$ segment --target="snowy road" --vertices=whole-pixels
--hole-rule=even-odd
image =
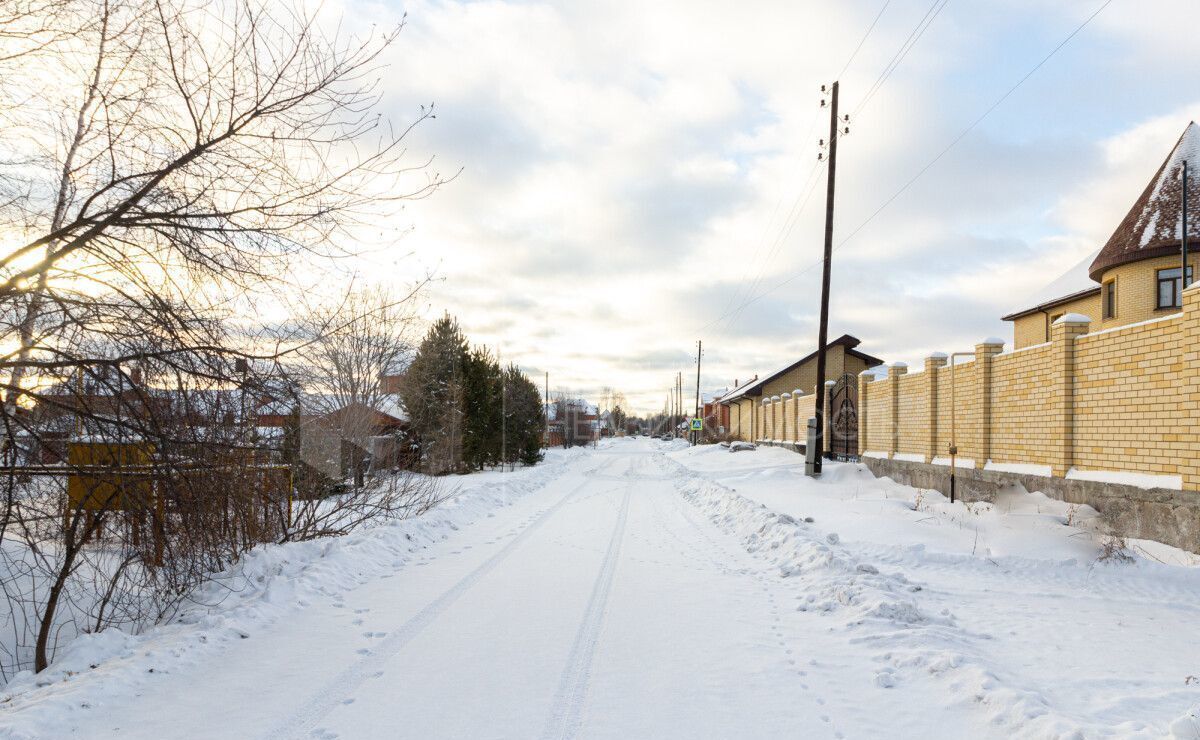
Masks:
[[[649,442],[602,450],[581,459],[553,483],[427,550],[393,574],[367,582],[330,605],[314,605],[192,666],[179,667],[123,702],[114,702],[73,728],[77,736],[97,738],[243,737],[398,738],[864,737],[881,733],[892,721],[842,701],[840,674],[804,646],[818,636],[806,635],[772,587],[777,577],[678,495],[677,467]]]
[[[1107,736],[1158,736],[1188,702],[1191,685],[1163,690],[1150,669],[1136,676],[1134,695],[1086,645],[1089,634],[1070,632],[1072,609],[1086,629],[1105,629],[1100,600],[1121,597],[1117,591],[1076,599],[1073,570],[1013,575],[1034,585],[1026,592],[1003,583],[992,559],[927,558],[911,546],[863,542],[847,547],[826,529],[777,513],[792,507],[820,508],[817,496],[798,497],[776,484],[798,458],[738,453],[736,464],[754,468],[740,477],[727,452],[684,459],[656,441],[623,441],[558,462],[559,472],[459,527],[447,518],[444,537],[414,542],[378,572],[343,573],[358,584],[315,599],[267,588],[292,600],[279,617],[252,623],[217,648],[194,651],[180,647],[222,631],[195,624],[135,644],[110,671],[23,699],[25,709],[52,706],[54,721],[0,723],[0,736],[72,736],[94,738],[808,738],[1069,736],[1078,723],[1055,714],[1058,697],[1031,690],[1029,676],[1052,688],[1067,676],[1057,666],[1090,672],[1061,687],[1064,702],[1095,712]],[[1172,600],[1160,613],[1118,604],[1122,618],[1139,629],[1184,628],[1197,603],[1191,568],[1136,593],[1138,605],[1160,592]],[[1181,672],[1200,652],[1146,643],[1109,650],[1136,663],[1140,651]],[[754,479],[777,482],[762,490],[782,493],[778,509],[763,508],[717,480],[754,493]],[[1053,658],[1025,649],[1043,623],[1062,629]],[[1147,705],[1163,720],[1157,725],[1129,721]],[[291,574],[298,584],[313,577],[313,564]],[[1090,682],[1104,689],[1080,696],[1075,687]],[[976,608],[964,626],[951,611]],[[786,465],[757,467],[757,460],[782,460]],[[492,476],[490,486],[508,486],[505,476]],[[920,573],[924,588],[903,574]],[[989,602],[991,588],[1009,590]],[[1129,701],[1108,701],[1114,689]],[[855,512],[853,500],[836,510]]]

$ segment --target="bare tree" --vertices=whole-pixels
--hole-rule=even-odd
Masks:
[[[298,353],[291,373],[311,392],[306,398],[304,412],[328,416],[336,414],[337,430],[305,429],[306,434],[337,433],[340,442],[347,443],[354,450],[349,459],[355,488],[362,488],[365,464],[386,451],[374,449],[373,441],[379,434],[378,411],[391,411],[392,415],[401,414],[397,384],[415,349],[417,318],[414,312],[414,303],[425,283],[421,283],[402,295],[397,295],[385,287],[353,291],[339,305],[315,309],[301,320],[301,335],[310,340]]]
[[[195,586],[260,542],[342,533],[376,516],[417,511],[437,498],[415,485],[387,491],[336,516],[296,518],[288,484],[270,464],[273,453],[254,438],[253,410],[288,357],[305,349],[316,337],[266,335],[252,318],[256,301],[274,301],[295,286],[296,267],[352,253],[360,222],[385,216],[397,201],[426,197],[445,181],[424,161],[406,162],[405,135],[433,112],[425,107],[397,131],[378,116],[377,59],[401,29],[364,38],[328,37],[303,7],[256,0],[15,0],[0,6],[0,235],[0,354],[5,492],[0,538],[9,540],[2,584],[13,614],[8,671],[28,664],[43,670],[59,638],[120,623],[133,629],[168,614]]]

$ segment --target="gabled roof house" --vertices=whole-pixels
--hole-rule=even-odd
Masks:
[[[755,441],[761,422],[761,399],[779,396],[806,395],[814,393],[817,380],[816,367],[817,351],[813,352],[771,373],[734,388],[715,401],[729,408],[728,427],[732,436],[747,441]],[[858,338],[845,334],[827,343],[825,380],[836,380],[845,374],[857,375],[865,370],[883,364],[882,360],[855,349],[862,343]]]

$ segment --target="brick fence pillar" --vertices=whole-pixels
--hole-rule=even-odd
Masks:
[[[807,419],[801,419],[801,411],[799,403],[804,394],[797,388],[792,391],[793,403],[793,425],[795,437],[795,441],[798,443],[806,440]]]
[[[891,425],[890,444],[888,452],[889,459],[893,458],[898,450],[900,416],[899,415],[899,403],[900,395],[899,378],[907,373],[907,365],[901,361],[893,364],[889,367],[888,376],[890,381],[891,403]]]
[[[1180,430],[1190,442],[1190,453],[1179,466],[1184,490],[1200,490],[1200,283],[1195,283],[1183,292],[1183,351],[1182,356],[1187,386],[1185,396],[1187,409],[1179,416]]]
[[[858,398],[857,419],[858,453],[860,457],[867,449],[866,445],[868,430],[868,400],[870,384],[874,379],[874,374],[869,370],[865,370],[858,376]]]
[[[1051,329],[1052,355],[1052,385],[1050,397],[1050,445],[1051,475],[1064,478],[1074,462],[1073,428],[1074,410],[1075,339],[1087,332],[1090,319],[1082,314],[1067,314],[1053,322]]]
[[[780,439],[789,440],[788,433],[789,426],[787,422],[788,420],[788,404],[792,397],[790,392],[781,392],[781,434]],[[793,405],[793,416],[794,414],[794,403]]]
[[[922,439],[926,463],[930,463],[938,454],[937,446],[938,432],[937,424],[938,414],[938,371],[947,364],[947,355],[938,351],[925,359],[925,380],[927,384],[927,393],[929,401],[928,422]]]
[[[977,370],[977,385],[975,391],[980,412],[980,420],[977,441],[978,451],[975,457],[975,466],[978,470],[985,466],[991,455],[992,423],[993,371],[994,357],[1003,351],[1004,341],[997,338],[988,338],[975,346],[975,359]]]

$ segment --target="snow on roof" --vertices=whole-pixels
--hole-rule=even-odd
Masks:
[[[1200,163],[1200,129],[1192,121],[1186,128],[1183,135],[1159,172],[1148,201],[1143,206],[1142,221],[1144,225],[1139,243],[1141,247],[1149,246],[1153,242],[1164,239],[1177,240],[1181,239],[1181,222],[1175,218],[1165,223],[1160,223],[1160,217],[1163,213],[1163,200],[1168,198],[1171,203],[1179,204],[1180,192],[1169,193],[1166,184],[1180,181],[1183,162],[1189,162],[1194,170]]]
[[[409,418],[407,411],[398,395],[394,394],[387,394],[375,406],[377,410],[403,421],[407,422]]]
[[[1088,270],[1092,278],[1098,280],[1106,269],[1137,260],[1168,255],[1179,251],[1181,236],[1182,169],[1185,161],[1191,170],[1200,170],[1200,129],[1195,122],[1190,122],[1178,141],[1138,199],[1114,232]],[[1190,185],[1188,191],[1189,211],[1196,209],[1200,213],[1200,187]],[[1188,232],[1189,241],[1200,239],[1200,219],[1189,219]]]
[[[1049,283],[1029,294],[1020,304],[1023,308],[1003,318],[1007,321],[1019,316],[1099,289],[1099,285],[1089,276],[1090,266],[1101,252],[1098,250],[1091,253]]]

